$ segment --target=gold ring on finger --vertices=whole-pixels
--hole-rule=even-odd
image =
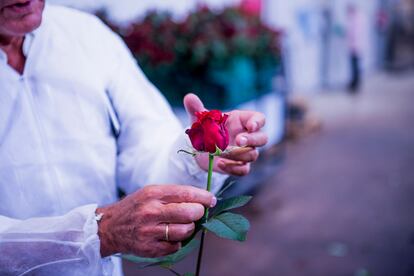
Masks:
[[[166,224],[165,233],[165,240],[168,241],[169,241],[169,224]]]

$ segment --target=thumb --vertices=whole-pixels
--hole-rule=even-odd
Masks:
[[[183,102],[184,102],[184,106],[187,112],[187,113],[190,117],[192,122],[196,121],[196,118],[195,113],[197,112],[206,111],[206,110],[202,102],[199,98],[199,97],[194,94],[190,93],[185,96]]]

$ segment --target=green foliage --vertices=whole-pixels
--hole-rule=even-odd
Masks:
[[[165,268],[171,267],[172,265],[181,261],[186,257],[194,250],[199,247],[199,241],[195,239],[192,239],[187,245],[183,247],[178,251],[173,254],[162,257],[156,258],[147,258],[130,255],[124,255],[121,257],[132,262],[136,263],[147,264],[142,267],[153,266],[161,266]]]
[[[206,229],[220,237],[223,238],[240,241],[245,241],[247,233],[250,227],[249,221],[241,215],[236,214],[228,212],[215,216],[205,223],[203,225]]]
[[[229,211],[229,210],[242,207],[246,205],[252,198],[251,196],[237,196],[239,197],[234,197],[226,199],[219,201],[215,208],[213,209],[212,210],[212,216],[221,214],[225,211]]]
[[[124,28],[115,26],[103,18],[125,41],[148,78],[166,95],[171,104],[181,106],[183,96],[190,91],[197,93],[202,99],[207,107],[228,108],[245,101],[250,100],[271,89],[271,81],[280,63],[280,42],[281,32],[265,25],[259,17],[250,15],[237,8],[226,8],[218,12],[205,7],[198,9],[191,13],[183,20],[177,21],[172,18],[171,14],[161,11],[151,11],[142,19]]]

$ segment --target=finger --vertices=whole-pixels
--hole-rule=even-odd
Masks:
[[[214,207],[217,201],[213,194],[205,190],[197,188],[191,186],[177,185],[163,185],[161,186],[155,186],[159,188],[158,195],[158,199],[159,199],[166,203],[179,203],[183,202],[198,203],[203,205],[207,207]]]
[[[252,111],[240,111],[240,119],[242,123],[242,124],[248,131],[249,132],[254,132],[260,130],[265,124],[265,117],[263,113]]]
[[[262,132],[254,132],[252,133],[241,133],[236,136],[236,144],[241,147],[249,146],[252,147],[260,147],[265,145],[268,141],[268,137],[266,133]]]
[[[245,147],[241,148],[236,148],[226,153],[221,155],[221,157],[232,160],[236,161],[240,161],[245,163],[249,162],[253,162],[257,160],[259,155],[259,151],[254,148],[250,147]]]
[[[250,163],[248,163],[243,165],[231,163],[226,161],[227,160],[221,160],[218,165],[222,171],[235,176],[243,176],[247,175],[250,171]]]
[[[157,234],[156,238],[159,240],[174,242],[177,242],[182,241],[190,237],[193,233],[195,228],[195,224],[193,223],[181,224],[168,224],[168,241],[167,238],[167,224],[162,223],[164,224],[159,224],[157,227]]]
[[[190,117],[192,122],[196,121],[196,118],[195,113],[197,112],[206,111],[206,110],[202,102],[199,98],[199,97],[194,94],[190,93],[185,96],[183,102],[184,102],[184,106],[187,112],[187,113]]]
[[[170,203],[165,205],[161,209],[161,213],[160,222],[167,223],[175,223],[184,224],[191,223],[200,219],[204,214],[204,208],[201,204],[195,203]]]
[[[175,253],[176,252],[181,248],[181,243],[179,242],[175,242],[159,241],[157,244],[157,251],[161,253],[157,256],[164,256]]]

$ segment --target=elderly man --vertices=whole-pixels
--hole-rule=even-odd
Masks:
[[[119,260],[110,256],[116,253],[131,253],[142,256],[161,256],[179,250],[180,242],[190,236],[194,229],[194,222],[202,217],[204,206],[214,206],[216,202],[214,195],[194,186],[203,187],[206,179],[206,157],[201,155],[196,159],[175,152],[188,147],[188,141],[181,126],[160,94],[145,78],[122,41],[93,16],[66,8],[45,5],[44,0],[0,0],[0,275],[117,275],[121,274]],[[251,146],[249,151],[231,153],[217,159],[214,191],[218,190],[226,174],[245,175],[249,170],[249,163],[257,159],[258,154],[255,148],[265,144],[267,137],[260,130],[264,123],[263,115],[255,112],[235,111],[229,113],[228,126],[232,145]],[[195,95],[188,95],[183,102],[190,115],[205,108]],[[118,202],[117,187],[130,194]]]

